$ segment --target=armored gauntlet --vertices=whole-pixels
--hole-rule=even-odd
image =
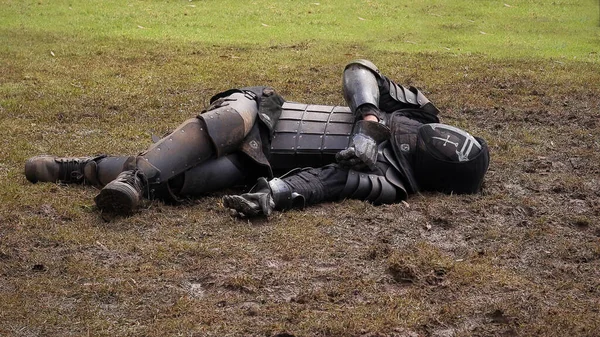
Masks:
[[[390,138],[390,129],[386,126],[377,122],[361,120],[357,122],[356,129],[351,141],[349,147],[339,152],[336,156],[336,160],[341,166],[360,170],[366,167],[372,170],[375,168],[375,164],[377,160],[378,148],[379,144]]]
[[[291,186],[281,179],[275,178],[269,181],[262,176],[250,192],[239,195],[226,195],[223,199],[224,206],[246,216],[270,215],[274,209],[283,210],[290,209],[296,207],[304,207],[305,203],[305,199],[303,195],[294,191]]]

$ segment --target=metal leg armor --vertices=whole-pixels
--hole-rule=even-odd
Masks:
[[[125,170],[116,179],[105,186],[96,198],[96,205],[103,211],[124,214],[130,213],[138,204],[143,195],[161,198],[167,201],[178,201],[181,192],[193,194],[213,188],[221,188],[228,184],[234,184],[238,179],[227,180],[221,178],[210,181],[211,185],[202,188],[198,187],[201,179],[192,179],[194,174],[209,173],[214,175],[219,168],[228,170],[229,178],[236,178],[240,173],[225,161],[218,161],[188,174],[188,182],[186,186],[185,175],[181,178],[182,173],[201,165],[211,158],[219,158],[237,150],[243,140],[250,131],[256,120],[258,109],[257,96],[250,91],[235,90],[227,96],[219,98],[213,102],[209,108],[196,118],[188,119],[169,135],[161,139],[137,157],[131,157],[124,165]]]
[[[379,108],[379,104],[380,94],[377,79],[371,70],[360,64],[349,64],[345,69],[343,75],[343,91],[345,99],[353,112],[356,112],[357,108],[365,104],[368,104],[376,108]]]
[[[102,212],[121,215],[130,214],[136,209],[144,195],[149,198],[158,198],[174,202],[180,200],[169,185],[169,181],[185,171],[202,163],[214,155],[214,150],[203,120],[196,118],[191,118],[182,123],[175,131],[151,145],[149,149],[138,156],[131,156],[123,165],[123,171],[112,181],[105,186],[95,198],[96,205]]]
[[[150,146],[150,148],[137,157],[135,161],[136,167],[144,172],[151,184],[158,184],[167,181],[173,177],[195,166],[200,164],[213,156],[214,152],[211,140],[206,130],[206,126],[203,120],[196,118],[191,118],[182,123],[177,129],[167,136]]]
[[[182,176],[183,180],[179,187],[177,182],[170,183],[172,190],[178,190],[177,194],[184,196],[198,196],[242,183],[247,175],[244,170],[244,166],[240,159],[238,154],[232,154],[217,159],[208,161],[189,170],[184,172]]]
[[[94,168],[97,180],[94,184],[98,186],[104,186],[117,177],[123,170],[124,164],[129,157],[125,156],[121,156],[117,157],[106,157],[96,162],[96,165],[89,165],[84,168],[84,174],[91,177],[94,176]]]
[[[158,184],[166,181],[204,162],[211,157],[221,157],[237,150],[242,141],[250,131],[256,119],[258,111],[256,95],[248,91],[240,91],[218,99],[209,108],[196,118],[188,119],[170,134],[160,140],[139,156],[136,161],[137,167],[143,171],[151,184]]]
[[[216,100],[208,109],[198,117],[205,122],[207,132],[210,136],[219,157],[238,149],[241,141],[248,135],[256,120],[258,112],[258,103],[256,94],[250,91],[241,91],[235,92],[228,96]]]

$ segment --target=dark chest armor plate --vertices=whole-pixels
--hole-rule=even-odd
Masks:
[[[274,129],[274,133],[271,145],[271,157],[270,161],[273,169],[281,170],[299,167],[316,167],[335,162],[335,154],[348,146],[354,125],[355,118],[348,107],[339,106],[313,105],[299,103],[287,102],[283,104],[282,114]]]

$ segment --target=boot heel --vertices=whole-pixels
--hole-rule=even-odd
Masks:
[[[142,198],[142,192],[145,181],[140,171],[124,171],[114,180],[105,186],[96,197],[95,200],[98,209],[104,213],[120,215],[128,215],[134,212],[139,205]]]

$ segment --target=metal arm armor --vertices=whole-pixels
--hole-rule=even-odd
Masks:
[[[403,183],[398,169],[399,165],[387,147],[387,142],[380,146],[375,170],[371,172],[361,172],[353,170],[349,171],[346,183],[340,195],[340,199],[349,198],[369,201],[375,204],[389,204],[393,203],[397,200],[405,200],[408,195]]]

